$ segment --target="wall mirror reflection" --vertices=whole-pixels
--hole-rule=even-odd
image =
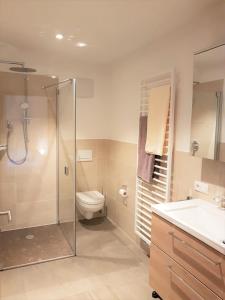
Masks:
[[[198,157],[216,160],[225,161],[225,114],[224,93],[225,83],[224,85],[225,73],[225,45],[223,45],[194,55],[194,69],[193,92],[192,114],[191,133],[191,154]]]

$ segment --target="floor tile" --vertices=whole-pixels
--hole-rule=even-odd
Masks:
[[[151,289],[148,284],[148,257],[137,246],[124,236],[120,235],[115,227],[109,221],[105,220],[104,222],[85,224],[78,223],[77,230],[77,256],[69,258],[1,272],[0,273],[0,299],[3,300],[151,300]]]

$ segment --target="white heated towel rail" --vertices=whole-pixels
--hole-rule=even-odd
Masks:
[[[158,76],[148,80],[143,80],[141,83],[141,90],[140,113],[142,115],[147,115],[148,113],[149,92],[153,87],[170,84],[171,88],[171,92],[170,103],[167,121],[167,125],[164,143],[163,156],[155,156],[155,162],[152,181],[151,183],[147,183],[140,178],[137,177],[136,190],[136,198],[135,221],[135,231],[138,236],[148,244],[151,242],[151,226],[152,212],[151,208],[152,204],[162,203],[170,201],[171,195],[171,175],[172,161],[174,138],[173,139],[174,131],[174,114],[175,92],[174,71],[172,71]]]

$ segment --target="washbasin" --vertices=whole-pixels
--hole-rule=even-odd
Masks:
[[[189,233],[221,252],[225,255],[225,211],[219,208],[215,205],[199,199],[189,200],[176,202],[153,205],[153,211],[162,217]]]

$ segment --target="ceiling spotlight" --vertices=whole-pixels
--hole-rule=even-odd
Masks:
[[[79,42],[75,44],[77,45],[75,46],[82,48],[87,46],[87,44],[83,42]]]
[[[57,76],[53,75],[50,77],[53,79],[57,78]]]
[[[62,36],[64,35],[59,33],[57,34],[56,35],[56,39],[62,40],[64,36]]]

